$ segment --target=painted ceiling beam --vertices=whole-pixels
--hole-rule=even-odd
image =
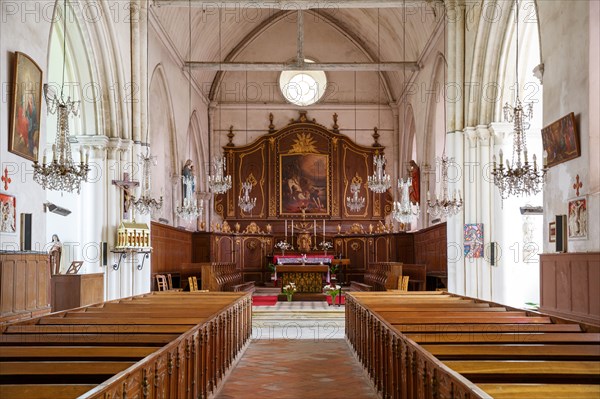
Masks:
[[[269,1],[249,0],[229,0],[219,1],[215,0],[211,1],[207,0],[191,0],[191,5],[189,0],[153,0],[153,5],[159,7],[194,7],[217,8],[254,8],[267,9],[290,10],[326,9],[357,8],[392,8],[413,7],[428,3],[442,2],[444,0],[319,0],[273,0]]]
[[[238,71],[400,71],[404,70],[413,71],[419,71],[422,67],[416,62],[387,62],[377,63],[373,62],[359,63],[274,63],[250,62],[208,62],[188,61],[185,65],[189,64],[192,69],[199,70]]]

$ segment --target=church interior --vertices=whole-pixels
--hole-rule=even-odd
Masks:
[[[3,92],[0,116],[0,398],[8,398],[342,398],[600,398],[600,223],[600,0],[376,0],[286,1],[230,0],[3,0],[0,5],[0,76]]]

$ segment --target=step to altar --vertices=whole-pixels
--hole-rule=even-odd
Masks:
[[[292,302],[305,301],[327,301],[327,295],[323,293],[295,293],[292,297]],[[287,301],[287,295],[279,293],[277,297],[279,302]]]

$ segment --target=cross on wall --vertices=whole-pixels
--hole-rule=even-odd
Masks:
[[[576,195],[579,196],[580,194],[580,188],[584,187],[583,186],[583,184],[580,180],[580,179],[579,175],[576,175],[576,181],[573,185],[573,189],[577,190],[576,191]]]
[[[4,182],[4,190],[6,191],[8,190],[8,186],[12,181],[12,180],[8,175],[8,171],[7,167],[5,167],[4,172],[1,178],[1,181]]]

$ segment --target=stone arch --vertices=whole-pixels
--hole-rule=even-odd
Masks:
[[[149,116],[147,137],[142,137],[142,145],[151,147],[153,155],[157,156],[157,165],[154,169],[157,178],[152,177],[158,184],[159,188],[153,183],[152,192],[157,196],[162,195],[165,202],[161,213],[171,221],[175,220],[176,197],[174,197],[172,187],[175,179],[179,174],[179,167],[180,161],[178,157],[176,132],[170,88],[163,66],[159,64],[154,68],[151,78],[149,88],[149,109],[153,110]]]

